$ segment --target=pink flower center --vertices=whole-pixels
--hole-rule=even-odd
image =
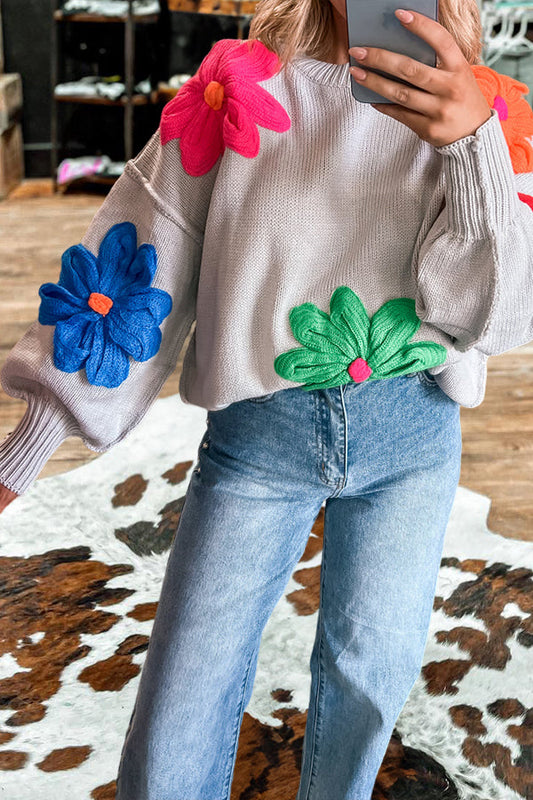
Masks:
[[[205,87],[204,94],[204,98],[207,104],[214,110],[219,110],[222,106],[224,98],[224,86],[216,81],[212,81]]]
[[[90,294],[88,301],[88,305],[95,311],[99,313],[104,316],[107,315],[113,304],[112,299],[105,295],[95,292]]]
[[[506,102],[500,95],[496,95],[494,102],[493,108],[497,110],[500,120],[508,120],[508,106]]]
[[[372,370],[363,358],[357,358],[348,366],[348,372],[353,380],[358,383],[364,381],[372,374]]]

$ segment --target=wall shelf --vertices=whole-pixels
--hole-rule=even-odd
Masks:
[[[96,23],[123,23],[128,20],[128,16],[115,16],[99,15],[87,13],[79,13],[67,14],[59,9],[55,9],[53,16],[55,21],[63,22]],[[160,16],[156,14],[136,15],[132,14],[132,20],[137,24],[149,24],[157,22]]]
[[[96,96],[95,97],[85,96],[79,96],[75,95],[54,95],[56,102],[74,103],[100,105],[113,106],[126,106],[130,101],[125,95],[117,100],[112,100],[108,98]],[[157,101],[152,98],[157,98],[157,93],[151,93],[151,95],[139,94],[131,96],[131,103],[135,106],[146,105]]]
[[[123,130],[124,134],[124,161],[130,160],[133,155],[133,112],[135,108],[158,102],[158,93],[156,89],[147,94],[141,94],[134,92],[135,38],[136,25],[157,24],[160,20],[160,14],[133,15],[133,0],[128,0],[128,14],[123,16],[108,16],[85,13],[65,14],[59,6],[59,0],[54,0],[52,34],[51,63],[51,92],[53,100],[51,126],[51,168],[54,192],[58,191],[57,176],[59,157],[59,105],[74,104],[108,107],[117,107],[124,110]],[[125,89],[125,94],[115,100],[105,97],[70,94],[56,94],[55,88],[59,83],[58,78],[63,62],[62,33],[66,24],[71,23],[123,24],[124,56],[123,70]],[[95,183],[113,183],[117,178],[113,176],[87,176]]]

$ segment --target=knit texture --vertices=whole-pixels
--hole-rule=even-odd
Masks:
[[[508,145],[514,172],[519,173],[530,172],[533,168],[533,148],[529,139],[532,133],[533,109],[523,96],[529,93],[529,86],[509,76],[501,74],[490,68],[483,65],[472,65],[471,68],[480,89],[491,107],[497,111],[500,123]]]
[[[205,131],[225,131],[223,118],[236,122],[229,101],[242,87],[239,116],[245,131],[253,123],[261,141],[249,158],[227,141],[210,170],[198,175],[217,151],[201,125],[194,129],[197,113],[182,117],[175,102],[176,124],[162,144],[160,126],[113,186],[75,251],[84,266],[69,303],[84,296],[94,324],[102,325],[95,355],[75,325],[71,341],[74,357],[56,365],[55,334],[61,320],[35,320],[9,353],[0,374],[5,393],[29,402],[25,416],[0,448],[0,481],[20,494],[28,488],[51,453],[68,435],[80,436],[88,447],[101,453],[120,441],[139,423],[174,368],[187,335],[191,332],[179,388],[182,400],[214,411],[244,399],[314,382],[289,365],[279,375],[276,359],[302,345],[295,332],[309,344],[326,320],[330,301],[339,287],[357,297],[377,336],[374,350],[357,338],[346,358],[346,381],[390,374],[385,368],[418,370],[426,364],[444,393],[465,407],[478,406],[484,398],[487,358],[533,340],[533,209],[533,172],[516,173],[511,154],[525,139],[512,140],[514,102],[507,105],[512,114],[500,122],[503,106],[495,94],[491,116],[473,135],[436,149],[401,123],[352,98],[349,67],[300,56],[280,71],[260,47],[231,84],[231,71],[245,51],[241,40],[233,40],[235,60],[222,45],[216,52],[225,68],[203,74],[192,107],[206,81],[227,81],[219,110],[206,98]],[[129,305],[121,331],[112,341],[128,354],[129,372],[120,382],[110,376],[114,369],[96,368],[112,337],[106,328],[118,298],[111,287],[134,263],[142,247],[152,260],[143,275],[143,292],[155,289],[170,296],[171,308],[147,305],[134,332],[127,319],[136,310]],[[125,225],[134,235],[127,249],[130,267],[113,253],[102,266],[112,283],[89,282],[102,244],[115,225]],[[271,96],[265,109],[283,108],[291,126],[262,126],[256,115],[261,105],[257,88]],[[198,153],[204,147],[206,160],[200,170],[183,158],[182,142],[193,125]],[[376,324],[390,301],[403,301],[406,320],[387,314],[382,318],[392,338],[389,347]],[[307,304],[317,309],[293,331],[291,310]]]
[[[352,381],[359,383],[368,380],[385,379],[426,369],[444,363],[447,355],[446,348],[433,342],[408,343],[421,324],[415,313],[414,300],[407,298],[393,299],[384,304],[370,320],[360,299],[349,286],[341,286],[334,291],[330,301],[330,315],[326,314],[311,303],[305,303],[292,309],[289,318],[294,337],[305,346],[293,349],[278,356],[273,363],[277,373],[288,380],[301,382],[306,390],[331,388]]]
[[[63,254],[60,278],[57,284],[45,283],[38,289],[42,300],[37,320],[43,325],[55,325],[54,338],[54,365],[63,371],[74,372],[84,367],[87,379],[91,384],[112,387],[119,386],[129,375],[129,356],[143,362],[153,357],[160,347],[161,339],[160,323],[171,312],[172,300],[167,291],[149,287],[158,264],[154,245],[144,244],[137,249],[137,236],[135,227],[130,221],[114,225],[107,233],[100,245],[97,259],[82,245],[73,246]]]
[[[164,108],[160,125],[161,144],[165,144],[175,138],[180,137],[180,146],[183,168],[191,175],[203,175],[211,169],[227,147],[248,158],[258,155],[260,144],[258,125],[282,133],[290,128],[291,121],[283,106],[258,83],[273,76],[280,68],[278,57],[258,40],[237,41],[225,38],[215,43],[196,73]]]

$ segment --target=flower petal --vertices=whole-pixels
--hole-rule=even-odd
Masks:
[[[155,324],[153,316],[148,309],[141,309],[137,311],[123,311],[119,306],[115,304],[109,316],[117,317],[117,318],[121,326],[128,326],[131,322],[135,329],[142,327],[152,328]]]
[[[204,102],[200,107],[196,116],[190,124],[180,140],[182,166],[187,173],[194,176],[199,176],[208,173],[223,153],[225,147],[222,132],[222,123],[223,117],[220,111],[215,111]]]
[[[74,296],[67,288],[54,283],[49,282],[41,285],[38,291],[41,301],[38,313],[38,320],[40,324],[46,325],[55,324],[61,320],[67,319],[83,311],[86,311],[88,307],[86,299]]]
[[[246,157],[251,158],[257,156],[260,148],[260,139],[259,132],[256,125],[251,118],[246,108],[231,97],[227,97],[227,113],[223,116],[222,133],[224,144],[236,152]]]
[[[149,288],[151,289],[131,293],[118,299],[114,306],[123,315],[125,311],[135,315],[135,312],[145,311],[149,312],[152,320],[158,325],[168,316],[172,309],[172,299],[170,294],[160,288]]]
[[[221,40],[227,42],[226,46],[220,57],[215,74],[223,79],[219,82],[223,83],[236,73],[242,81],[253,82],[265,80],[277,74],[281,67],[281,63],[277,54],[268,48],[259,39],[250,39],[238,42],[231,40]]]
[[[514,174],[533,171],[533,149],[529,141],[523,135],[512,132],[507,135],[507,142],[510,152]],[[533,130],[531,130],[530,135],[533,135]]]
[[[215,42],[208,53],[202,61],[196,73],[201,84],[204,88],[211,80],[219,80],[223,75],[223,65],[228,54],[231,54],[241,43],[237,43],[231,39],[222,39]]]
[[[226,94],[246,109],[248,114],[253,122],[265,128],[278,132],[283,132],[291,128],[291,119],[286,111],[276,98],[259,85],[242,81],[236,76],[232,75],[225,85]]]
[[[198,78],[192,77],[181,87],[173,99],[168,102],[163,108],[160,119],[160,138],[162,146],[172,139],[181,137],[185,131],[194,120],[202,103],[204,103],[204,86]]]
[[[137,253],[137,233],[135,225],[128,220],[114,225],[109,229],[100,244],[97,261],[97,266],[99,273],[99,286],[97,291],[113,298],[120,294],[123,286],[128,286],[131,280],[130,271]]]
[[[526,204],[533,210],[533,196],[524,193],[518,192],[519,199]]]
[[[305,388],[309,390],[316,388],[327,388],[343,384],[351,380],[347,370],[348,363],[345,359],[332,357],[332,353],[312,351],[306,348],[296,348],[276,356],[274,363],[275,372],[287,380],[305,383]]]
[[[92,344],[92,331],[97,321],[95,312],[87,312],[58,322],[54,334],[54,363],[57,368],[69,373],[77,371],[82,368],[90,352]]]
[[[292,308],[289,314],[289,319],[292,331],[297,340],[312,350],[330,354],[335,358],[343,358],[349,362],[361,354],[354,351],[351,341],[332,323],[328,314],[312,303],[308,302]]]
[[[372,317],[369,338],[368,361],[373,370],[386,361],[409,341],[419,328],[421,323],[415,312],[415,301],[410,298],[395,298],[382,305]]]
[[[361,357],[367,360],[370,325],[370,321],[364,305],[356,293],[349,286],[338,286],[330,298],[330,318],[332,322],[351,345],[353,357]]]
[[[134,259],[133,259],[126,274],[121,281],[121,293],[124,294],[137,289],[144,291],[150,286],[157,267],[157,257],[155,247],[147,243],[143,243],[138,249]]]
[[[90,354],[85,365],[87,380],[92,384],[114,388],[118,386],[129,376],[129,355],[110,338],[106,335],[103,317],[95,324],[93,343]]]
[[[444,346],[430,341],[423,341],[406,345],[399,350],[391,354],[389,359],[375,366],[371,364],[373,371],[371,379],[393,377],[417,371],[424,370],[431,367],[443,364],[447,356],[447,351]]]
[[[528,140],[533,134],[533,110],[530,104],[523,95],[527,95],[529,91],[528,85],[513,78],[484,65],[471,65],[471,69],[481,91],[485,97],[490,107],[497,110],[500,124],[508,146],[514,173],[530,172],[533,168],[533,148]]]
[[[132,318],[127,325],[119,314],[113,314],[106,320],[107,326],[107,332],[111,340],[136,360],[142,362],[147,360],[157,353],[161,343],[162,335],[160,329],[156,325],[148,326],[134,326]]]
[[[61,269],[58,284],[63,286],[76,296],[87,299],[92,291],[97,291],[99,283],[99,275],[97,267],[97,260],[93,253],[80,243],[67,248],[62,255]]]

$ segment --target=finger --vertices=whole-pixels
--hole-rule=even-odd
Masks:
[[[428,43],[435,51],[441,63],[441,69],[452,72],[459,70],[464,65],[465,59],[463,54],[451,33],[437,21],[418,12],[410,11],[413,16],[413,20],[409,22],[400,21],[403,26]]]
[[[377,69],[394,77],[401,78],[429,93],[442,96],[446,95],[449,87],[449,79],[441,70],[422,63],[405,55],[378,48],[367,47],[367,57],[357,62],[364,68]],[[356,59],[352,48],[348,52]]]
[[[410,111],[398,105],[393,104],[377,103],[370,105],[382,113],[400,122],[414,130],[418,131],[421,127],[421,123],[424,119],[424,116],[414,111]]]
[[[389,99],[394,103],[417,112],[422,115],[433,118],[437,116],[442,103],[441,97],[433,94],[409,87],[371,72],[367,72],[366,78],[362,80],[354,76],[354,80],[359,84],[367,87],[383,97]]]
[[[400,106],[393,104],[371,104],[373,108],[394,119],[411,129],[422,140],[431,143],[430,136],[426,133],[427,123],[427,119],[421,115],[414,111],[410,111]]]

